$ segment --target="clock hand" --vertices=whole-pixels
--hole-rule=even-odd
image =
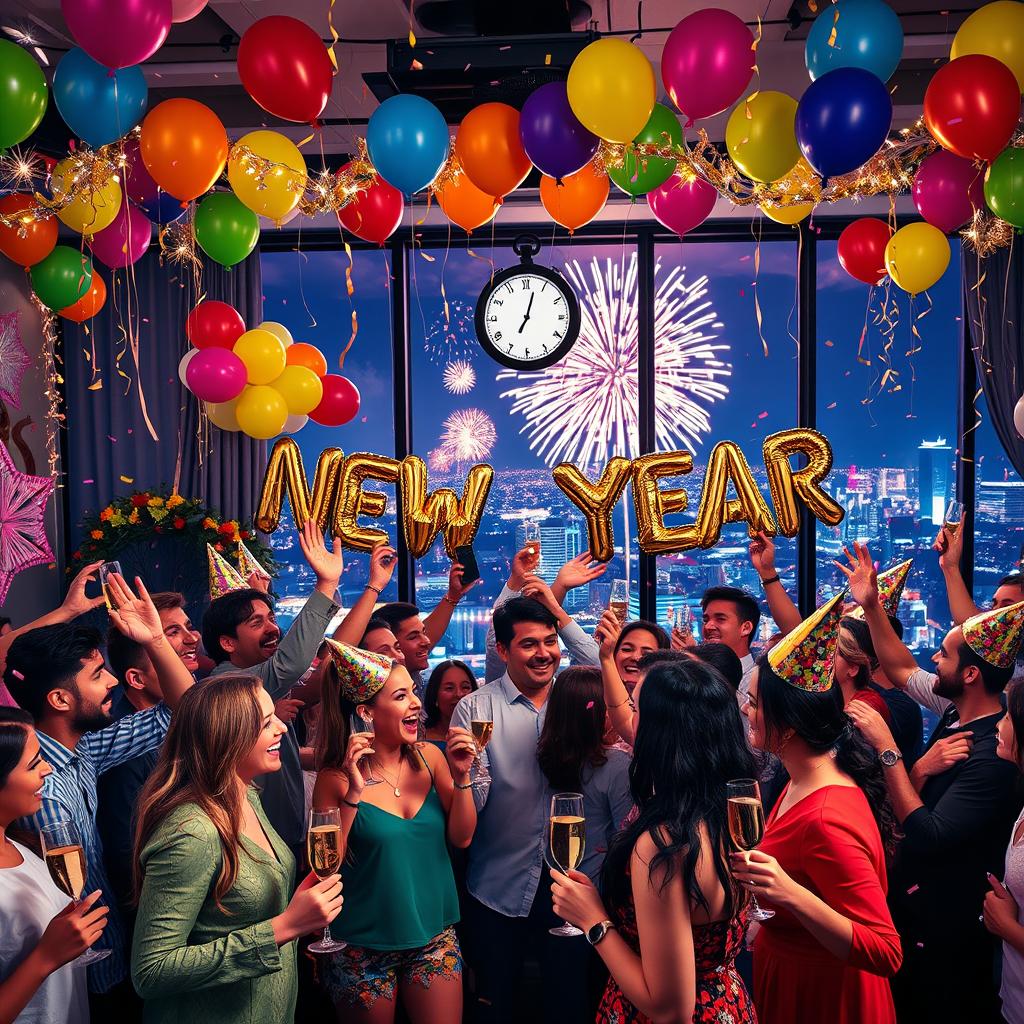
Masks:
[[[526,313],[522,324],[518,333],[522,333],[530,317],[530,312],[535,296],[531,293]]]

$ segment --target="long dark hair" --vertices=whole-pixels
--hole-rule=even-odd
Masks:
[[[598,767],[607,761],[603,741],[606,713],[600,669],[591,667],[571,667],[562,671],[556,679],[549,698],[544,725],[538,743],[538,762],[543,773],[555,791],[579,791],[582,787],[582,774],[585,766]]]
[[[4,787],[12,771],[16,768],[24,753],[29,730],[33,725],[33,718],[28,712],[19,707],[0,706],[0,790]]]
[[[437,665],[432,672],[429,678],[423,699],[424,725],[428,728],[432,727],[439,722],[441,713],[438,704],[439,689],[444,675],[449,669],[455,668],[461,670],[472,685],[474,691],[478,688],[479,684],[471,668],[463,661],[456,659],[449,659]]]
[[[710,905],[696,878],[696,868],[701,852],[701,826],[707,830],[716,874],[725,892],[730,914],[736,897],[726,859],[728,836],[726,783],[733,779],[754,777],[755,767],[734,693],[715,670],[696,660],[656,664],[646,675],[639,697],[639,720],[630,772],[630,790],[639,814],[612,842],[603,867],[603,891],[612,907],[622,909],[630,902],[629,861],[639,837],[649,832],[658,849],[648,868],[650,874],[663,867],[663,887],[680,870],[688,898],[707,912]]]
[[[763,713],[767,741],[770,746],[791,728],[816,754],[834,750],[837,766],[852,778],[865,795],[882,838],[887,858],[892,858],[899,836],[898,824],[890,802],[882,768],[875,751],[845,713],[843,693],[837,683],[824,692],[809,691],[790,684],[774,673],[765,655],[758,660],[758,703]]]
[[[1012,681],[1006,689],[1006,705],[1013,729],[1017,766],[1024,769],[1024,679],[1018,679]]]

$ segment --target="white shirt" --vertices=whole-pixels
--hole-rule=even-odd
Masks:
[[[943,716],[950,706],[951,701],[935,694],[933,688],[938,676],[918,667],[908,676],[905,688],[905,692],[921,705],[929,709],[939,716]]]
[[[1008,943],[1004,942],[1000,993],[1003,1015],[1008,1024],[1024,1024],[1024,956]],[[1012,830],[1006,855],[1003,884],[1018,903],[1018,923],[1024,924],[1024,839],[1017,844],[1013,840],[1024,817],[1023,811]]]
[[[70,902],[52,881],[42,860],[24,846],[11,841],[24,860],[19,866],[0,869],[0,977],[6,979],[35,947],[52,918]],[[16,1024],[88,1024],[89,1018],[85,969],[67,964],[48,976],[16,1019]]]

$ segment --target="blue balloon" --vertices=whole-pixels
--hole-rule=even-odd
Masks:
[[[136,203],[150,221],[161,224],[167,224],[177,221],[187,212],[187,208],[177,199],[160,189],[154,196]]]
[[[812,24],[805,46],[805,61],[811,79],[815,80],[835,69],[853,67],[870,72],[884,82],[894,73],[902,57],[904,37],[899,17],[883,0],[839,0],[835,5],[823,9]],[[829,45],[834,28],[836,36]]]
[[[433,182],[448,157],[450,141],[448,126],[443,116],[436,106],[427,100],[412,94],[400,94],[386,99],[369,118],[366,136],[368,154],[373,165],[383,179],[407,196],[417,192]]]
[[[142,70],[137,65],[111,72],[80,49],[70,49],[60,61],[54,74],[53,91],[58,110],[73,133],[94,148],[113,142],[134,128],[141,120],[147,108],[148,88]]]
[[[796,137],[801,150],[810,165],[824,178],[845,174],[858,168],[877,152],[887,137],[892,121],[892,104],[890,95],[884,83],[870,72],[857,68],[841,68],[824,75],[811,84],[799,101],[795,122]]]

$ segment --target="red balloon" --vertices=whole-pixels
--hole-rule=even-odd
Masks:
[[[404,201],[401,192],[377,175],[366,189],[360,192],[344,207],[336,212],[341,225],[361,239],[381,244],[399,227],[404,211]],[[351,162],[340,169],[339,174],[351,167]]]
[[[845,271],[856,279],[874,286],[886,276],[885,249],[893,233],[887,223],[875,218],[861,218],[848,225],[842,232],[838,240],[838,258]]]
[[[924,100],[924,118],[928,130],[943,148],[967,159],[993,160],[1009,143],[1018,121],[1021,95],[1014,73],[1004,64],[992,57],[981,54],[970,54],[955,59],[937,71],[928,85]]]
[[[17,225],[9,227],[0,224],[0,252],[20,266],[31,267],[51,254],[57,243],[59,225],[56,216],[40,220],[34,220],[22,226],[25,232],[23,237]],[[31,194],[13,193],[0,198],[0,213],[11,219],[37,205]]]
[[[314,422],[327,426],[339,426],[349,422],[357,415],[360,405],[360,394],[355,385],[345,377],[335,374],[328,374],[322,377],[323,395],[321,402],[309,415]]]
[[[186,335],[193,346],[200,349],[217,347],[231,349],[245,331],[245,324],[240,314],[227,303],[211,300],[200,302],[189,314],[186,323]]]
[[[324,43],[313,29],[303,22],[291,17],[276,15],[259,19],[243,33],[238,50],[237,65],[242,84],[251,97],[265,110],[278,117],[295,122],[311,122],[320,116],[330,95],[333,81],[333,68]]]

